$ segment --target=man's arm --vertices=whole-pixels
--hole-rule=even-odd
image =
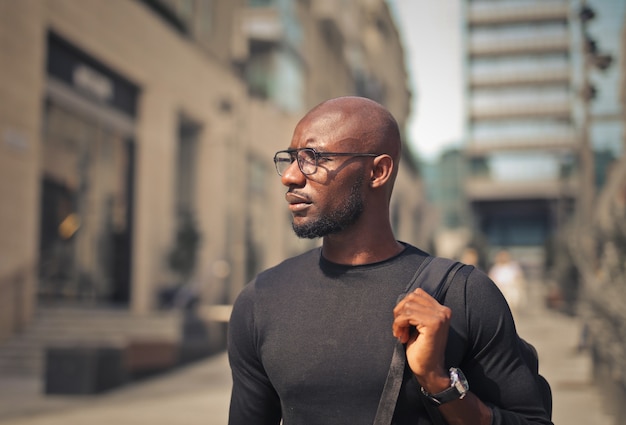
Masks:
[[[481,272],[474,270],[466,284],[455,280],[450,290],[457,292],[457,303],[451,303],[457,314],[466,314],[468,333],[468,353],[461,368],[467,377],[470,385],[470,390],[465,398],[440,405],[439,410],[449,424],[551,424],[542,406],[533,375],[524,362],[517,347],[515,328],[511,314],[502,296],[493,283]],[[393,327],[394,335],[406,344],[407,360],[419,383],[431,394],[443,391],[451,385],[445,362],[445,353],[451,319],[453,311],[449,307],[443,306],[419,288],[399,303],[394,310],[395,321]],[[449,292],[446,302],[453,297]]]
[[[281,411],[279,398],[264,370],[255,345],[254,294],[254,282],[251,282],[240,294],[234,305],[228,329],[228,354],[232,373],[233,383],[230,406],[229,425],[247,425],[251,424],[268,425],[279,425],[281,418]]]
[[[513,317],[505,299],[497,287],[485,274],[478,270],[474,270],[467,279],[466,294],[466,312],[469,331],[468,340],[469,344],[467,358],[471,363],[466,366],[468,379],[475,380],[474,392],[480,399],[491,407],[494,415],[493,424],[552,424],[542,402],[542,393],[535,375],[526,362],[521,351]]]
[[[407,295],[394,309],[394,321],[393,328],[394,334],[406,347],[407,361],[420,385],[432,395],[443,391],[450,387],[451,381],[444,364],[445,352],[452,312],[450,308],[443,306],[422,289],[420,288]],[[470,425],[490,425],[492,418],[491,409],[469,391],[464,398],[441,405],[439,409],[448,424]],[[414,326],[418,332],[412,331]]]

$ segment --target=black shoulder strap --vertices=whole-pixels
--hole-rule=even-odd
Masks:
[[[419,267],[403,293],[399,295],[398,302],[409,293],[420,287],[440,302],[445,295],[457,271],[461,268],[463,264],[446,258],[427,256]],[[390,425],[393,417],[403,377],[406,361],[405,349],[403,344],[396,342],[388,374],[379,403],[375,419],[373,425]]]
[[[450,284],[452,279],[458,270],[463,264],[457,261],[445,258],[428,256],[422,263],[414,275],[408,286],[406,288],[400,299],[419,287],[424,290],[440,302],[441,302]]]

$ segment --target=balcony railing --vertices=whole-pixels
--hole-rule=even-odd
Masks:
[[[569,7],[567,2],[561,1],[553,1],[537,0],[539,1],[521,3],[521,2],[499,4],[494,2],[470,3],[470,8],[468,14],[468,19],[471,25],[484,25],[523,22],[538,22],[543,21],[568,20]]]
[[[478,105],[471,106],[470,116],[472,120],[492,120],[517,118],[521,119],[526,118],[545,118],[547,117],[559,119],[569,119],[571,116],[571,103],[564,101],[546,101],[541,103],[533,102],[524,103],[520,102],[510,103],[503,102],[498,104]]]
[[[525,72],[501,72],[497,71],[476,73],[470,76],[470,84],[472,88],[504,87],[509,86],[532,85],[539,85],[558,84],[569,85],[571,76],[569,70],[561,68],[562,69],[554,69]]]
[[[572,178],[565,180],[555,179],[532,181],[495,181],[486,177],[471,177],[466,179],[464,188],[466,197],[470,201],[482,201],[528,199],[557,199],[567,196],[573,196],[575,192],[575,182]]]
[[[481,38],[470,41],[469,52],[472,57],[487,56],[512,55],[517,55],[543,53],[551,53],[568,52],[570,48],[570,43],[567,35],[555,35],[548,37],[539,37],[531,36],[507,39],[495,37],[489,38]]]
[[[579,147],[578,140],[574,132],[559,134],[547,134],[539,136],[530,136],[526,137],[518,136],[508,136],[471,139],[464,149],[465,155],[469,157],[479,157],[491,152],[522,151],[543,150],[541,151],[568,152],[576,151]]]

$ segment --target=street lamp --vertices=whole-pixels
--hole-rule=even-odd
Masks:
[[[578,206],[581,227],[585,228],[591,222],[593,205],[593,201],[595,197],[595,157],[593,148],[590,138],[591,110],[591,104],[598,92],[589,79],[593,69],[605,71],[611,66],[613,59],[611,55],[601,52],[596,41],[589,35],[587,26],[596,16],[595,11],[583,0],[578,15],[581,25],[583,63],[582,86],[580,92],[583,105],[583,112],[581,126],[579,160],[580,158],[580,182]],[[591,246],[587,247],[584,241],[586,255],[593,256]]]
[[[595,13],[593,9],[592,9],[587,5],[583,3],[579,12],[579,18],[582,23],[585,24],[589,21],[595,18]]]

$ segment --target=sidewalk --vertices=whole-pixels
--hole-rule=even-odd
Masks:
[[[226,356],[223,352],[211,358],[185,367],[166,374],[147,379],[101,395],[73,396],[45,396],[41,392],[42,383],[24,379],[9,381],[0,376],[0,424],[7,425],[137,425],[145,424],[156,425],[223,425],[227,422],[231,383],[230,372]]]
[[[588,352],[577,350],[582,326],[580,319],[546,309],[542,289],[535,284],[530,289],[529,304],[523,313],[515,318],[519,335],[534,345],[538,352],[540,373],[547,379],[551,386],[553,394],[553,424],[558,425],[621,425],[607,412],[607,408],[603,405],[600,394],[592,379],[592,363]]]
[[[142,425],[226,425],[231,381],[226,355],[220,354],[209,359],[162,376],[141,382],[98,396],[69,397],[63,396],[45,396],[40,393],[41,383],[33,380],[16,380],[12,382],[0,377],[0,425]],[[538,349],[540,361],[540,371],[552,385],[554,404],[553,422],[557,425],[617,425],[616,421],[604,411],[598,391],[591,383],[591,364],[587,353],[576,350],[581,325],[578,320],[544,309],[541,295],[535,295],[525,313],[517,318],[518,332]]]

